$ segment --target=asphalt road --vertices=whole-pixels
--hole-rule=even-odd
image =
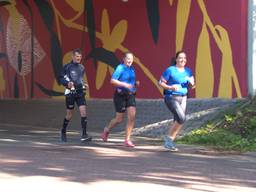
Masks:
[[[71,130],[68,134],[68,142],[64,144],[59,142],[59,130],[52,128],[15,124],[15,120],[14,123],[0,123],[0,184],[1,191],[15,192],[22,191],[31,192],[60,191],[64,192],[69,191],[111,192],[120,191],[124,192],[151,191],[202,191],[209,192],[220,191],[224,192],[235,191],[256,191],[256,153],[235,154],[229,153],[218,153],[202,147],[179,145],[180,151],[175,153],[165,151],[160,140],[140,137],[133,137],[136,147],[131,149],[123,146],[123,136],[119,133],[111,134],[109,143],[102,143],[99,132],[91,133],[94,137],[93,141],[89,143],[80,143],[80,133],[75,130]]]

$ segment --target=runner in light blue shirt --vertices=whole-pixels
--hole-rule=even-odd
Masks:
[[[134,57],[132,53],[128,52],[124,54],[123,63],[119,64],[115,70],[113,74],[110,82],[116,87],[113,99],[115,107],[116,112],[116,116],[112,119],[104,129],[102,135],[102,140],[107,143],[108,137],[111,130],[113,128],[117,125],[123,121],[126,110],[127,110],[127,115],[126,134],[125,138],[124,145],[128,147],[133,147],[135,146],[131,140],[131,134],[135,123],[136,107],[136,102],[135,98],[136,92],[136,87],[140,84],[136,79],[135,71],[133,65],[132,65]]]
[[[178,149],[173,142],[181,129],[186,119],[185,110],[186,112],[186,104],[187,98],[188,88],[194,88],[195,86],[194,78],[190,69],[185,66],[187,61],[185,52],[181,51],[176,53],[176,60],[175,65],[168,67],[163,73],[159,81],[159,85],[164,89],[164,97],[165,103],[169,110],[173,113],[174,121],[172,125],[169,130],[169,134],[164,137],[165,142],[164,145],[165,148],[171,151],[178,151]]]

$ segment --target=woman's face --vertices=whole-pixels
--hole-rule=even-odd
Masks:
[[[133,62],[133,54],[127,53],[129,54],[126,54],[125,58],[124,56],[124,64],[127,66],[131,66]]]
[[[184,67],[185,66],[187,61],[186,56],[186,54],[182,52],[181,52],[176,59],[176,63],[177,67]]]

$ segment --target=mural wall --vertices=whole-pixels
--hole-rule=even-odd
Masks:
[[[63,87],[58,84],[57,78],[64,64],[71,61],[71,50],[78,47],[83,50],[83,64],[86,70],[85,80],[90,84],[87,93],[87,98],[112,98],[113,88],[109,81],[114,68],[120,61],[125,51],[132,51],[136,57],[134,63],[138,79],[141,84],[138,90],[138,98],[162,98],[162,92],[157,83],[164,69],[168,66],[176,51],[183,50],[187,53],[187,65],[193,70],[197,85],[196,89],[190,92],[191,97],[201,98],[222,97],[229,98],[247,96],[247,1],[240,0],[123,0],[9,0],[1,0],[0,5],[0,98],[19,98],[23,99],[38,98],[44,98],[63,99]]]

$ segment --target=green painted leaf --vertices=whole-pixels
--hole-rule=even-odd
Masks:
[[[19,89],[18,80],[18,76],[16,72],[14,80],[14,96],[15,98],[19,98]]]
[[[49,32],[52,32],[54,19],[54,13],[49,3],[47,2],[49,1],[43,0],[34,0],[35,3],[44,22]]]
[[[54,72],[55,78],[57,81],[58,83],[58,77],[60,73],[62,70],[62,51],[59,40],[56,34],[54,33],[52,33],[51,38],[51,61]]]
[[[21,72],[22,68],[22,53],[19,49],[18,54],[17,60],[18,66],[18,71]]]
[[[112,67],[115,68],[120,62],[114,53],[103,48],[96,48],[92,50],[91,51],[86,57],[86,59],[92,58],[99,61],[103,62]]]
[[[159,8],[159,4],[158,0],[146,0],[146,4],[147,10],[148,19],[151,30],[151,31],[155,44],[157,44],[158,38],[159,25],[160,21]]]
[[[84,15],[86,18],[88,30],[89,37],[91,50],[92,49],[96,48],[95,47],[95,41],[96,37],[95,30],[95,18],[94,13],[93,0],[86,0],[85,6],[85,10]],[[94,64],[96,67],[96,60],[94,60]]]
[[[11,4],[9,1],[0,1],[0,7],[3,6]]]
[[[34,38],[35,34],[34,27],[35,29],[34,24],[34,20],[33,13],[32,9],[27,0],[23,0],[24,3],[28,10],[30,15],[31,25],[31,84],[30,93],[30,97],[33,98],[34,94]]]
[[[49,96],[63,96],[63,93],[61,92],[59,92],[45,88],[44,86],[39,83],[35,83],[38,88],[45,94]]]

